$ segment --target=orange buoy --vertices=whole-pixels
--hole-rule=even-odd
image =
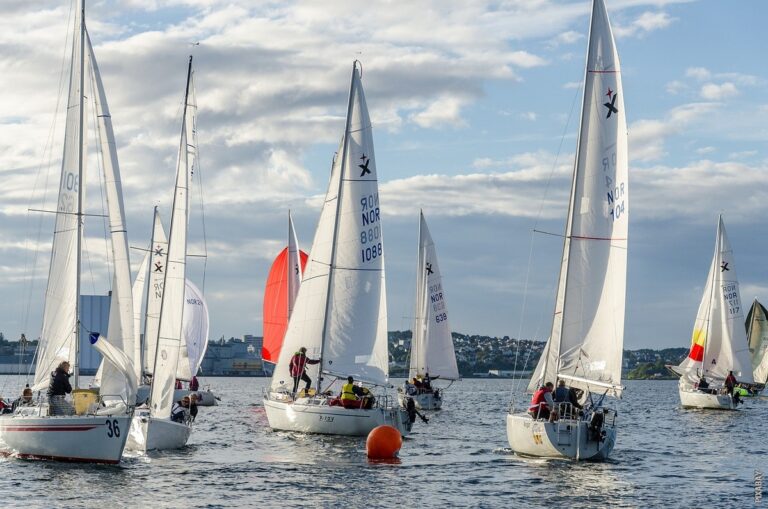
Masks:
[[[395,427],[387,425],[380,425],[372,430],[369,434],[366,441],[366,449],[368,458],[376,460],[395,458],[402,445],[402,437],[399,431]]]

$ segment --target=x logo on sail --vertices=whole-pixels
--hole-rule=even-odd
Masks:
[[[432,265],[431,263],[426,263],[426,270],[428,275],[429,275],[433,274]]]
[[[368,166],[371,159],[367,158],[366,157],[364,153],[360,159],[365,163],[358,165],[362,170],[360,177],[362,177],[367,174],[368,174],[372,173]]]
[[[155,268],[154,272],[162,272],[163,267],[161,262],[156,262],[155,264]]]
[[[615,104],[618,94],[616,94],[609,88],[607,94],[611,100],[610,104],[607,102],[603,104],[608,108],[608,113],[606,118],[610,118],[612,113],[618,113],[618,109],[616,108]]]
[[[731,270],[728,267],[729,263],[724,261],[721,265],[721,272],[727,271]]]
[[[154,251],[154,254],[157,256],[164,256],[163,249],[161,246],[157,246]]]

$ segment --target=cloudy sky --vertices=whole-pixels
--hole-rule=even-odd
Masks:
[[[418,208],[423,208],[439,253],[452,329],[467,333],[547,338],[562,240],[530,231],[563,232],[575,142],[590,2],[586,0],[395,1],[91,0],[86,17],[109,100],[118,144],[131,246],[148,244],[153,204],[169,213],[187,58],[195,56],[200,162],[190,229],[191,253],[208,253],[204,287],[211,309],[211,337],[261,334],[263,284],[272,259],[286,242],[287,210],[292,209],[301,243],[309,249],[335,148],[342,132],[352,60],[360,58],[374,132],[384,222],[390,330],[411,328]],[[621,58],[629,133],[631,197],[626,347],[686,346],[713,251],[717,214],[723,212],[735,254],[745,304],[757,297],[768,301],[768,274],[766,230],[768,159],[768,75],[764,63],[768,6],[764,1],[607,0]],[[53,207],[59,178],[72,6],[60,0],[4,0],[0,20],[0,247],[0,330],[11,338],[39,335],[53,218],[27,209]],[[102,222],[88,223],[83,292],[107,292],[109,281]],[[92,150],[88,209],[99,214],[103,207],[98,188],[98,160]],[[203,261],[192,259],[192,278],[202,285]],[[205,243],[200,203],[205,209]],[[141,253],[133,251],[135,270]]]

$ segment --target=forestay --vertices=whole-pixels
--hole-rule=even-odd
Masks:
[[[746,324],[748,331],[748,338],[749,348],[752,360],[753,374],[754,380],[759,383],[766,383],[768,380],[768,310],[755,299],[746,319]]]
[[[289,366],[291,355],[302,346],[306,347],[310,358],[322,357],[322,371],[341,377],[353,376],[358,380],[381,384],[388,381],[388,350],[387,343],[384,250],[376,169],[371,126],[358,69],[354,67],[351,83],[346,127],[341,149],[334,163],[328,190],[310,253],[310,257],[273,378],[272,387],[277,388],[289,381]]]
[[[435,246],[423,214],[420,211],[419,239],[417,261],[415,315],[411,348],[409,377],[428,374],[432,377],[439,376],[444,379],[455,380],[459,378],[444,291]]]
[[[739,381],[749,383],[753,382],[752,366],[746,334],[734,259],[722,218],[718,219],[718,226],[715,251],[702,298],[694,325],[691,348],[688,356],[678,368],[692,382],[697,381],[699,376],[723,380],[731,369]]]
[[[565,235],[563,255],[551,335],[543,356],[543,378],[531,380],[531,388],[543,381],[555,381],[558,375],[578,377],[569,384],[584,389],[597,389],[620,397],[625,305],[629,200],[626,123],[619,60],[607,14],[602,0],[595,0],[592,14],[578,145]]]

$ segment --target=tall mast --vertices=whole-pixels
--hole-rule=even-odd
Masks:
[[[354,94],[354,85],[357,60],[354,60],[353,66],[344,135],[341,153],[341,166],[339,172],[339,181],[337,194],[332,246],[331,251],[325,309],[323,321],[322,336],[321,341],[319,370],[317,384],[317,389],[320,393],[324,363],[323,357],[327,335],[328,320],[330,309],[330,298],[334,272],[338,235],[338,225],[342,200],[342,195],[343,185],[346,167],[346,157],[351,120],[351,116]]]
[[[85,23],[84,19],[85,7],[85,0],[82,0],[81,6],[80,31],[80,55],[79,96],[79,112],[78,183],[78,205],[77,214],[78,230],[77,234],[76,291],[75,314],[75,351],[73,371],[75,388],[79,388],[79,348],[81,324],[80,317],[81,271],[83,223],[83,189],[84,185],[83,178],[84,144],[84,70],[85,54],[84,50],[85,36]]]
[[[422,228],[423,214],[420,208],[418,233],[417,252],[416,293],[415,299],[414,326],[412,335],[411,350],[411,360],[410,364],[414,366],[415,375],[420,374],[419,358],[418,354],[421,340],[425,334],[425,320],[426,310],[424,305],[425,301],[426,285],[421,283],[425,281],[424,253],[422,242]]]
[[[169,270],[169,265],[171,262],[171,241],[173,240],[174,218],[176,211],[176,202],[179,177],[177,173],[176,183],[174,189],[174,197],[172,207],[171,223],[169,233],[169,243],[166,267],[163,279],[163,293],[160,311],[161,317],[161,322],[158,327],[158,332],[153,370],[153,385],[157,377],[157,367],[160,338],[162,330],[162,316],[166,303],[166,294]],[[191,73],[193,56],[191,54],[189,59],[182,117],[181,139],[180,156],[183,152],[188,150],[187,146],[189,142],[186,137],[188,99],[191,80]],[[177,172],[185,171],[185,179],[188,179],[188,164],[185,157],[185,168],[178,167]],[[150,391],[150,408],[153,408],[152,394],[155,390]],[[185,216],[188,216],[188,207],[185,205]],[[184,199],[188,201],[188,195],[185,190]],[[182,226],[187,227],[186,217]],[[189,183],[185,180],[186,186]],[[182,317],[183,315],[183,305],[182,307]],[[186,253],[186,244],[185,246],[185,255]]]
[[[701,367],[701,376],[704,376],[707,354],[707,349],[709,344],[709,340],[712,329],[712,319],[711,315],[712,311],[712,303],[714,298],[715,284],[717,276],[717,268],[716,264],[721,248],[721,234],[722,216],[719,215],[716,240],[715,252],[712,266],[710,270],[712,277],[710,283],[710,292],[709,303],[707,311],[707,318],[706,333],[704,339]]]

